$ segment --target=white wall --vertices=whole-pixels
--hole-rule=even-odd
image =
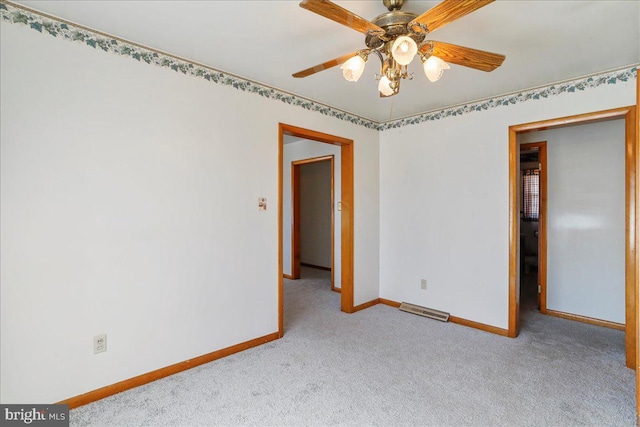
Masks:
[[[295,138],[285,135],[285,143],[283,153],[283,274],[291,274],[291,226],[292,222],[291,183],[291,162],[330,155],[334,155],[334,255],[335,259],[334,268],[334,287],[341,288],[341,213],[336,207],[341,198],[341,150],[339,146],[302,139]],[[357,196],[357,189],[353,194]],[[378,298],[375,296],[370,299]]]
[[[355,302],[362,303],[378,295],[378,216],[379,196],[377,132],[337,119],[146,64],[3,22],[0,28],[0,110],[1,114],[0,239],[0,370],[2,403],[59,401],[178,362],[277,331],[278,241],[278,122],[282,122],[355,140]],[[92,354],[92,336],[108,333],[108,352],[97,355]],[[257,211],[257,197],[268,197],[268,211]]]
[[[332,266],[332,224],[331,220],[333,208],[332,199],[332,169],[330,161],[315,162],[306,164],[300,166],[300,259],[302,263],[329,268]]]
[[[548,166],[547,251],[547,308],[553,310],[625,324],[625,122],[621,118],[617,120],[522,134],[520,140],[524,142],[547,141]]]
[[[486,110],[381,132],[380,166],[380,297],[393,300],[410,302],[447,311],[458,317],[506,329],[508,325],[509,202],[508,197],[508,126],[635,104],[635,79],[630,81]],[[420,278],[426,278],[428,283],[426,292],[420,289]]]

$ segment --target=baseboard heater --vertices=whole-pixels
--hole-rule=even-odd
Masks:
[[[399,308],[400,310],[425,317],[426,317],[445,322],[448,322],[450,316],[449,313],[444,312],[420,306],[404,302],[402,302]]]

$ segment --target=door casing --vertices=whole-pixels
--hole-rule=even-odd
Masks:
[[[638,145],[636,131],[637,125],[636,106],[629,106],[620,108],[517,125],[509,126],[509,304],[508,337],[517,337],[520,328],[519,299],[520,293],[518,277],[519,235],[519,222],[517,174],[519,173],[519,152],[517,144],[517,134],[526,132],[618,119],[625,119],[625,221],[626,225],[625,250],[625,325],[626,362],[628,367],[636,369],[637,320],[636,301],[638,290],[638,260],[637,256],[638,238],[637,226],[638,216],[637,174],[639,157],[637,153]]]
[[[330,162],[331,178],[330,188],[331,194],[331,217],[330,221],[331,237],[330,241],[331,249],[331,264],[330,268],[331,274],[331,290],[339,292],[339,288],[335,287],[334,269],[335,263],[335,241],[334,237],[335,233],[335,218],[334,157],[333,155],[325,156],[293,161],[291,165],[291,184],[292,206],[291,241],[291,279],[300,279],[301,252],[300,249],[300,226],[301,222],[300,211],[300,169],[303,165],[322,162]]]
[[[546,314],[547,310],[546,307],[547,285],[546,281],[547,275],[547,201],[547,142],[544,141],[530,143],[520,144],[520,151],[534,149],[538,149],[540,170],[539,177],[539,208],[538,231],[538,278],[537,283],[539,287],[538,300],[540,313]]]
[[[284,336],[283,297],[283,239],[282,235],[283,225],[283,159],[284,135],[291,136],[339,146],[341,147],[341,280],[341,311],[348,313],[354,313],[354,291],[353,276],[354,254],[354,181],[353,165],[354,161],[353,148],[353,140],[337,136],[282,123],[279,123],[278,128],[279,141],[278,174],[278,320],[280,337]]]

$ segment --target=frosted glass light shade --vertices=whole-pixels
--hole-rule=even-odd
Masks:
[[[435,56],[431,56],[424,62],[423,66],[425,74],[430,81],[434,82],[438,81],[441,77],[445,69],[450,69],[450,66],[446,62],[439,58]]]
[[[382,76],[380,79],[378,87],[379,92],[386,96],[391,96],[394,92],[394,91],[391,87],[391,82],[386,76]]]
[[[398,64],[403,65],[408,65],[413,59],[417,53],[418,49],[416,42],[411,38],[407,36],[401,36],[396,39],[393,44],[391,49],[391,53],[394,59]]]
[[[357,82],[363,73],[365,66],[365,61],[360,55],[356,55],[345,62],[341,67],[343,74],[344,78],[348,81]]]

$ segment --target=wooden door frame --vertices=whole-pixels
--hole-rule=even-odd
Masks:
[[[637,148],[640,147],[640,117],[638,117],[640,114],[640,80],[639,71],[640,67],[636,67],[636,113],[635,122],[636,140]],[[635,363],[636,379],[636,401],[637,425],[640,425],[640,357],[636,357]],[[638,339],[638,331],[640,331],[640,316],[636,313],[635,325],[636,343],[636,354],[640,354],[640,339]],[[640,307],[640,289],[636,283],[635,292],[635,308]],[[636,215],[635,229],[640,230],[640,215]],[[639,188],[639,181],[640,177],[636,173],[636,189]],[[636,200],[635,208],[638,213],[638,203]],[[636,161],[639,161],[640,156],[636,156]],[[638,263],[638,259],[636,255],[635,262]],[[636,275],[636,282],[639,280]],[[636,244],[639,242],[636,239]]]
[[[618,119],[625,119],[625,215],[626,219],[625,258],[625,333],[627,367],[636,368],[637,319],[636,304],[638,289],[637,273],[638,269],[637,247],[638,243],[637,222],[638,218],[637,173],[639,168],[637,151],[638,147],[636,131],[637,123],[635,105],[620,108],[517,125],[509,126],[509,302],[508,337],[518,336],[520,319],[519,310],[519,286],[517,266],[519,250],[519,215],[517,199],[517,179],[519,159],[517,141],[517,134],[533,131]]]
[[[546,304],[547,292],[547,199],[547,141],[541,141],[539,142],[527,143],[519,145],[520,151],[532,149],[537,149],[539,157],[539,207],[538,230],[538,285],[540,288],[538,295],[539,301],[539,309],[541,313],[546,314],[547,312]]]
[[[278,129],[279,140],[278,173],[278,311],[279,333],[280,338],[284,335],[283,302],[283,239],[282,235],[283,225],[283,162],[284,134],[295,137],[341,146],[341,280],[341,311],[348,313],[354,313],[354,297],[353,274],[354,252],[354,213],[353,140],[298,127],[279,122]]]
[[[291,162],[291,193],[292,211],[291,234],[291,279],[300,279],[300,265],[301,263],[300,250],[300,168],[304,165],[325,162],[330,162],[330,169],[331,215],[330,222],[331,236],[330,243],[331,247],[330,252],[331,289],[336,292],[340,292],[339,288],[335,287],[334,277],[335,257],[335,184],[334,154],[325,156],[304,159]]]

